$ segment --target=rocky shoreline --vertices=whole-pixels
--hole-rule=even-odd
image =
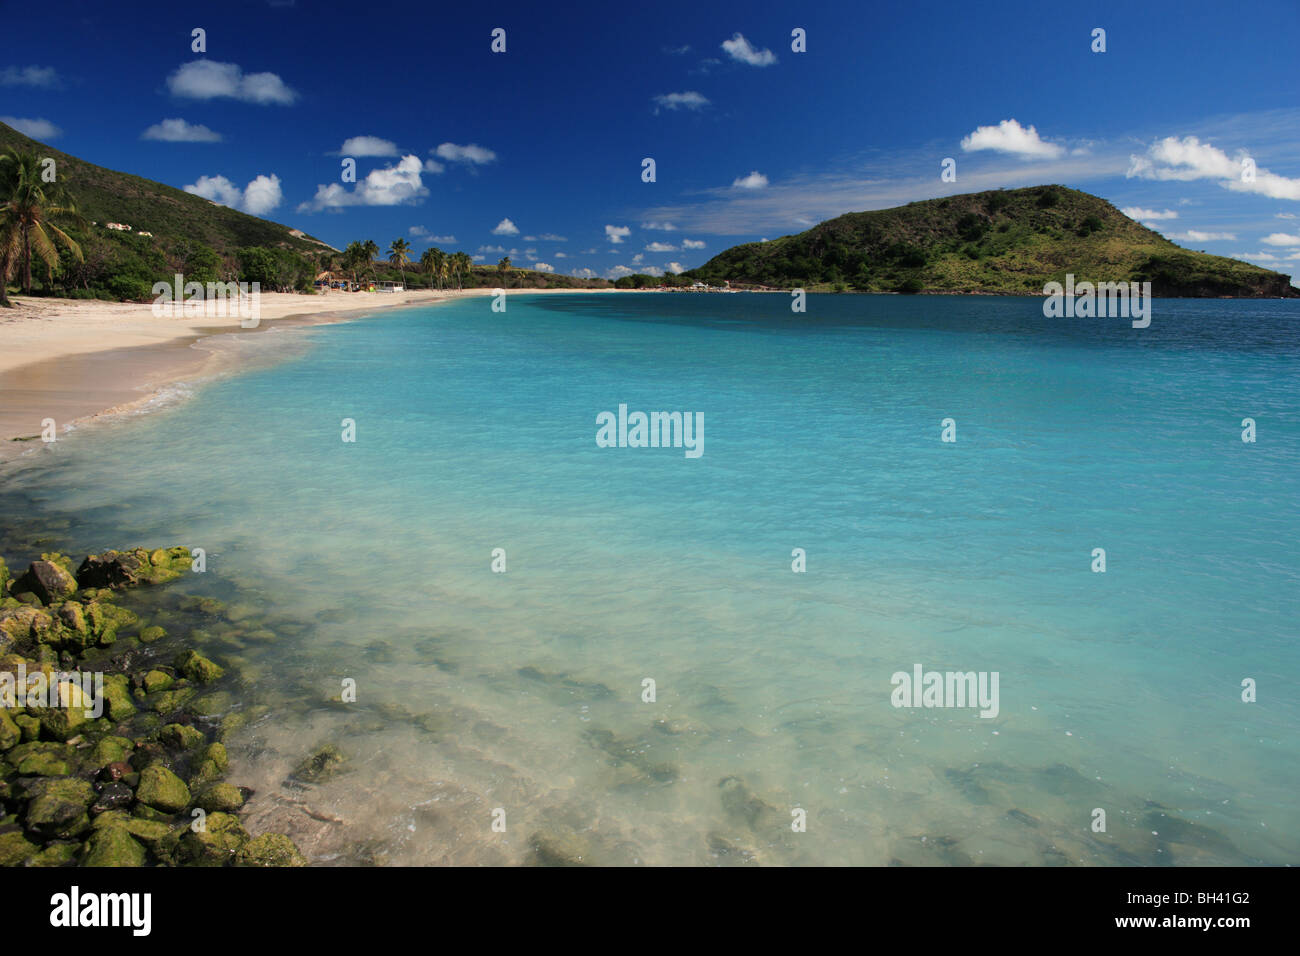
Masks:
[[[77,566],[61,553],[44,553],[16,578],[0,558],[0,866],[305,866],[308,862],[289,837],[278,833],[249,834],[238,816],[252,792],[223,780],[229,765],[224,740],[249,720],[249,713],[230,710],[225,669],[121,603],[129,590],[166,584],[191,571],[191,553],[184,546],[150,551],[142,548],[89,556]]]

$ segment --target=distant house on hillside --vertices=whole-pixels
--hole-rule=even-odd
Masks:
[[[107,229],[118,231],[130,232],[131,228],[130,225],[118,223],[109,222],[105,224]]]
[[[138,236],[144,237],[148,237],[152,238],[153,236],[152,232],[142,231],[134,233]]]

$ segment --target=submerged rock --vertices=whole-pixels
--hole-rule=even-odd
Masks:
[[[719,782],[723,810],[732,819],[743,823],[752,829],[773,827],[782,822],[778,810],[757,795],[741,777],[727,776]]]
[[[173,663],[176,671],[189,679],[198,683],[207,683],[218,679],[224,675],[224,669],[199,653],[193,650],[187,650],[179,655]]]
[[[550,827],[534,832],[529,838],[529,846],[538,864],[546,866],[588,866],[591,854],[590,845],[586,839],[570,828],[564,827]]]
[[[299,867],[308,865],[308,861],[290,839],[282,834],[267,833],[253,839],[240,848],[235,857],[234,865],[242,867]]]
[[[306,783],[319,783],[332,777],[343,770],[347,758],[335,746],[327,744],[319,748],[298,765],[292,776]]]

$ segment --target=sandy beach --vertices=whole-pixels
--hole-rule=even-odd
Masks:
[[[260,323],[253,329],[241,328],[238,317],[155,316],[149,304],[13,296],[16,308],[0,311],[0,461],[9,460],[39,448],[43,420],[53,419],[60,434],[78,423],[104,415],[128,411],[147,402],[170,384],[218,374],[231,353],[205,348],[203,342],[216,334],[256,335],[271,329],[327,324],[383,310],[493,293],[491,288],[443,291],[415,290],[402,293],[334,293],[310,296],[288,293],[262,293]],[[615,291],[611,290],[520,290],[517,294]]]

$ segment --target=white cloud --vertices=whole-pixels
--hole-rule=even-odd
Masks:
[[[675,231],[675,226],[669,222],[655,222],[642,222],[640,225],[641,229],[663,231]]]
[[[537,271],[552,273],[554,272],[554,267],[546,262],[539,261],[532,264],[532,268]]]
[[[503,254],[506,253],[506,249],[502,246],[498,245],[494,246],[481,245],[478,249],[479,252],[484,253],[499,253]]]
[[[494,151],[474,144],[468,144],[463,146],[447,142],[441,144],[430,152],[449,162],[461,162],[476,165],[486,164],[495,161],[497,157]]]
[[[612,244],[621,244],[624,238],[630,235],[630,227],[622,226],[605,225],[604,229],[607,237]]]
[[[260,216],[278,207],[282,200],[281,182],[278,176],[272,175],[259,175],[242,190],[224,176],[202,176],[194,183],[183,187],[186,192],[200,196],[216,203],[243,211],[252,215]]]
[[[59,79],[54,67],[41,67],[33,65],[21,68],[12,65],[0,72],[0,85],[24,86],[52,88],[59,85]]]
[[[49,140],[60,136],[63,131],[48,120],[41,118],[26,118],[7,116],[0,116],[0,121],[8,125],[24,135],[34,139],[43,140]]]
[[[640,265],[643,261],[645,257],[643,253],[638,253],[632,257],[631,261],[633,265]]]
[[[640,270],[641,273],[649,276],[660,277],[663,275],[663,270],[657,267],[651,266],[646,266]]]
[[[543,241],[566,242],[567,238],[559,235],[548,233],[543,233],[537,236],[531,236],[527,235],[523,237],[525,241],[531,242],[538,241]]]
[[[520,231],[512,221],[508,218],[503,218],[499,224],[490,231],[495,235],[517,235]]]
[[[553,258],[567,258],[568,256],[567,254],[561,251],[557,251],[553,253]]]
[[[595,278],[597,274],[589,268],[584,267],[571,270],[571,275],[582,278]]]
[[[175,96],[198,99],[230,98],[262,105],[271,104],[288,105],[297,100],[298,94],[284,83],[278,75],[269,72],[245,74],[237,64],[203,60],[197,60],[183,65],[167,79],[169,90]]]
[[[682,250],[693,250],[705,248],[706,243],[703,241],[688,239],[682,239]]]
[[[407,155],[394,165],[371,171],[352,191],[345,190],[341,184],[318,185],[317,193],[310,202],[301,203],[297,208],[300,213],[355,205],[368,206],[386,206],[414,203],[428,195],[428,188],[423,186],[421,178],[422,164],[418,156]]]
[[[1196,136],[1180,138],[1170,136],[1158,141],[1149,147],[1147,156],[1131,155],[1127,177],[1159,180],[1189,181],[1201,179],[1216,179],[1222,187],[1233,191],[1256,193],[1276,199],[1300,200],[1300,178],[1290,178],[1275,174],[1262,167],[1257,166],[1253,180],[1243,180],[1246,154],[1240,151],[1235,159],[1208,143],[1201,143]]]
[[[1222,240],[1236,240],[1236,234],[1225,232],[1209,232],[1194,230],[1188,230],[1181,233],[1167,233],[1166,238],[1182,241],[1204,242]]]
[[[1233,253],[1232,258],[1238,259],[1271,262],[1279,262],[1283,260],[1277,256],[1266,252],[1252,253]]]
[[[418,225],[409,227],[408,232],[412,237],[421,239],[426,242],[433,243],[451,243],[456,242],[455,235],[450,235],[440,236],[431,234],[427,228],[421,225]]]
[[[768,49],[757,50],[742,34],[736,32],[731,39],[723,42],[720,47],[734,60],[753,66],[764,67],[775,63],[778,58]]]
[[[141,135],[141,139],[171,142],[191,142],[196,143],[219,142],[223,137],[202,124],[190,124],[182,118],[165,119],[146,129]]]
[[[1058,158],[1066,152],[1062,146],[1042,140],[1034,126],[1024,128],[1014,118],[1002,121],[996,126],[980,126],[973,132],[961,140],[961,148],[965,151],[991,150],[1015,155],[1025,158]]]
[[[526,248],[523,253],[524,257],[529,260],[536,260],[538,257],[536,248]]]
[[[355,157],[393,157],[399,154],[397,146],[393,142],[374,136],[363,135],[352,137],[344,141],[339,151],[340,155]]]
[[[433,174],[439,174],[445,171],[446,166],[432,159],[426,159],[422,166],[422,171]]]
[[[1298,218],[1296,213],[1280,212],[1276,214],[1276,218],[1287,219],[1294,219]]]
[[[692,91],[684,91],[658,95],[652,98],[656,105],[656,114],[660,108],[674,111],[681,109],[697,111],[702,109],[710,104],[710,100],[698,92]]]
[[[474,261],[478,262],[482,262],[486,260],[486,255],[472,255],[471,258]]]
[[[733,181],[732,188],[759,189],[766,187],[769,182],[766,176],[755,170],[746,176]]]
[[[1126,216],[1134,220],[1149,221],[1172,219],[1178,218],[1178,212],[1170,210],[1159,211],[1138,207],[1126,207],[1120,210]]]
[[[610,279],[616,279],[624,276],[633,274],[636,270],[623,265],[616,265],[606,271],[605,278]]]
[[[677,247],[669,243],[655,241],[649,244],[645,247],[645,251],[658,253],[663,252],[671,252],[678,251]]]
[[[1300,245],[1300,235],[1294,235],[1282,233],[1273,233],[1260,240],[1265,244],[1273,246],[1285,246]]]
[[[674,274],[679,274],[687,270],[685,268],[681,263],[674,261],[666,263],[665,269]]]

